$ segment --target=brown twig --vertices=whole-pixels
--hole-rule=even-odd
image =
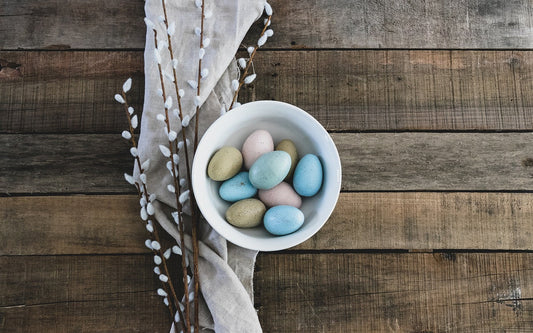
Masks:
[[[185,305],[185,321],[184,321],[187,331],[190,332],[190,315],[189,298],[187,278],[187,270],[185,258],[186,252],[185,247],[183,223],[181,214],[183,210],[182,204],[180,203],[179,198],[180,194],[179,177],[176,173],[177,168],[174,162],[173,155],[173,146],[171,141],[169,139],[168,143],[170,154],[169,158],[171,162],[173,180],[174,184],[176,202],[176,206],[178,210],[178,220],[179,218],[178,228],[180,237],[180,241],[182,249],[182,267],[184,287]],[[164,81],[162,68],[160,63],[158,63],[158,68],[161,87],[163,102],[166,103],[167,98]],[[171,132],[170,125],[170,120],[167,106],[164,107],[165,113],[165,121],[167,129],[167,133]],[[154,28],[154,39],[155,49],[158,50],[157,32]],[[186,146],[186,142],[184,142],[184,146]]]
[[[183,314],[179,306],[179,302],[172,281],[164,254],[160,247],[159,251],[152,248],[153,255],[158,255],[162,260],[162,264],[165,274],[169,280],[166,283],[162,281],[161,282],[165,292],[170,293],[173,297],[176,309],[181,320],[183,321]],[[128,121],[131,138],[130,139],[132,147],[137,148],[137,144],[135,140],[135,135],[130,113],[128,111],[129,106],[127,102],[126,94],[122,91],[122,96],[124,100],[124,106]],[[135,185],[138,191],[139,197],[143,197],[143,193],[147,204],[150,202],[148,192],[145,184],[142,184],[142,191],[139,183],[135,182]],[[143,173],[142,166],[139,155],[134,157],[140,173]],[[168,305],[171,316],[171,320],[174,321],[175,313],[172,306],[172,302],[168,301]],[[155,241],[161,244],[158,232],[156,227],[153,228],[153,234]]]
[[[234,104],[235,104],[239,92],[244,83],[244,80],[246,77],[250,67],[251,67],[253,59],[259,47],[257,44],[256,44],[252,53],[251,54],[243,73],[239,81],[239,85],[237,89],[234,94],[232,101],[229,108],[228,107],[228,111],[232,109]],[[262,37],[267,29],[271,20],[272,15],[270,15],[265,23],[264,27],[260,35],[260,37]]]

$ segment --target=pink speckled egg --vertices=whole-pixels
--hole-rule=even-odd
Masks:
[[[243,156],[244,162],[246,169],[250,169],[254,162],[262,155],[266,153],[274,151],[274,145],[272,137],[268,131],[262,130],[257,130],[250,134],[244,143],[241,150]]]
[[[302,204],[302,199],[293,189],[287,182],[283,182],[278,185],[268,190],[259,190],[258,193],[259,198],[266,206],[271,207],[282,205],[286,205],[295,207],[300,208]]]

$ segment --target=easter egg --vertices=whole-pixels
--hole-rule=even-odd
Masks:
[[[253,187],[249,180],[248,173],[244,171],[239,173],[233,177],[223,182],[219,189],[219,194],[222,199],[230,202],[234,202],[245,199],[253,197],[257,193],[257,189]]]
[[[241,149],[246,169],[250,169],[256,160],[262,155],[266,153],[270,152],[274,150],[274,146],[272,137],[268,131],[264,130],[257,130],[250,134],[247,138],[243,144],[242,149]]]
[[[291,159],[291,167],[287,176],[285,180],[288,180],[291,176],[292,178],[293,173],[298,161],[298,155],[296,147],[292,141],[288,139],[285,139],[280,142],[275,148],[275,150],[280,151],[284,151],[288,153],[290,155]]]
[[[295,169],[293,179],[293,186],[296,192],[302,196],[308,197],[313,196],[320,190],[323,179],[323,169],[319,158],[315,155],[311,154],[307,154],[299,161]]]
[[[236,175],[240,170],[242,166],[243,160],[241,152],[237,149],[233,147],[229,146],[225,146],[218,150],[213,156],[210,161],[208,165],[208,175],[212,180],[219,181],[223,181],[228,179]]]
[[[300,197],[287,182],[282,182],[274,187],[268,190],[259,190],[258,193],[259,199],[268,207],[283,205],[294,206],[292,207],[300,208],[302,201]]]
[[[303,224],[304,220],[304,213],[294,206],[281,205],[270,208],[265,214],[263,220],[266,230],[270,233],[274,235],[286,235],[294,232],[300,228]]]
[[[244,228],[251,228],[260,225],[266,210],[265,206],[260,200],[256,199],[245,199],[235,203],[228,208],[225,215],[228,222],[233,225],[237,227]]]
[[[273,151],[262,155],[257,159],[250,169],[249,174],[249,179],[253,186],[259,189],[270,189],[282,182],[289,172],[291,164],[291,159],[289,154],[283,151]]]

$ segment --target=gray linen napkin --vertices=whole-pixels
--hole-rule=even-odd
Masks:
[[[253,304],[252,276],[257,252],[241,248],[228,242],[214,231],[202,220],[199,232],[199,277],[201,290],[200,315],[201,328],[218,332],[262,332]],[[200,98],[200,130],[201,134],[218,117],[222,106],[229,106],[232,98],[231,81],[239,76],[234,57],[243,38],[253,22],[259,18],[263,10],[265,0],[205,0],[207,17],[204,22],[204,38],[210,38],[210,45],[206,47],[202,67],[208,69],[209,74],[202,82],[202,92]],[[179,236],[176,225],[170,215],[175,208],[175,196],[167,190],[167,185],[172,183],[171,176],[166,167],[167,160],[160,152],[158,146],[169,144],[162,122],[156,119],[157,115],[164,112],[163,100],[156,91],[161,88],[158,70],[154,55],[154,37],[152,29],[147,29],[145,54],[145,99],[138,150],[142,160],[150,159],[151,166],[147,174],[148,192],[157,194],[155,217],[162,227],[179,242]],[[194,98],[197,92],[186,81],[196,80],[198,64],[199,38],[195,33],[195,28],[200,26],[201,11],[192,0],[166,0],[168,19],[176,25],[176,31],[172,38],[175,58],[179,61],[177,72],[179,87],[186,92],[182,100],[183,112],[191,117],[191,125],[187,130],[189,140],[193,141],[192,130],[195,113]],[[159,18],[163,13],[161,0],[147,0],[145,6],[146,17],[155,23],[159,40],[166,40],[165,29]],[[166,50],[161,53],[163,69],[171,71],[169,54]],[[177,96],[172,82],[167,79],[165,83],[166,91],[176,101]],[[187,234],[184,248],[192,264],[192,250],[191,239]],[[179,133],[182,128],[178,117],[171,116],[171,129]],[[185,156],[180,156],[180,168],[181,178],[185,175]]]

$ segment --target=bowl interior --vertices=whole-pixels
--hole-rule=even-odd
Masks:
[[[340,191],[341,169],[339,156],[331,137],[317,121],[303,110],[289,104],[272,101],[261,101],[244,104],[221,117],[206,131],[198,146],[193,165],[193,189],[201,212],[214,229],[225,238],[233,243],[246,248],[265,251],[272,251],[288,248],[303,242],[319,230],[329,217],[336,203]],[[207,176],[207,166],[210,159],[217,150],[224,146],[233,146],[240,150],[245,139],[253,132],[259,129],[267,130],[273,136],[275,145],[284,139],[291,139],[295,144],[300,158],[309,153],[317,155],[321,160],[324,171],[324,180],[320,192],[312,198],[304,198],[301,209],[305,216],[305,221],[302,227],[294,233],[283,236],[274,236],[268,233],[262,225],[255,228],[245,229],[232,226],[225,219],[225,212],[231,204],[221,199],[217,193],[221,183],[213,181]]]

